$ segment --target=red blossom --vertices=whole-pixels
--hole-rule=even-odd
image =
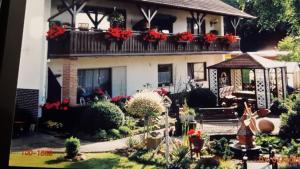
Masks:
[[[194,39],[194,37],[192,33],[188,32],[184,32],[176,34],[176,37],[178,41],[187,41],[192,42]]]
[[[150,30],[144,34],[143,39],[145,41],[164,41],[168,39],[168,36],[166,34],[159,32],[158,32],[154,30]]]
[[[122,29],[118,27],[112,27],[114,28],[109,28],[108,33],[107,31],[105,35],[107,39],[115,38],[119,40],[125,40],[129,39],[132,35],[132,33],[133,35],[132,30],[128,29]]]
[[[170,92],[166,89],[164,88],[160,88],[156,90],[155,90],[159,95],[163,96],[168,94]]]
[[[235,43],[237,41],[236,37],[232,34],[225,34],[223,38],[224,38],[225,42],[229,44]]]
[[[69,104],[70,103],[70,99],[66,98],[64,99],[63,100],[63,104]]]
[[[53,25],[49,30],[47,33],[47,40],[53,39],[64,34],[66,30],[64,30],[66,29],[62,27],[57,25]]]
[[[96,93],[94,94],[97,94],[101,96],[105,94],[102,88],[96,88],[94,92]]]
[[[204,41],[208,43],[212,43],[212,42],[216,41],[217,37],[215,34],[211,33],[208,33],[204,35]]]
[[[129,100],[131,97],[129,96],[114,96],[116,97],[112,97],[111,102],[118,102],[123,99]]]
[[[195,132],[195,130],[194,129],[190,129],[187,133],[189,136],[194,134]]]

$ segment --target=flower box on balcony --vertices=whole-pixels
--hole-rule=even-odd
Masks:
[[[159,32],[155,29],[152,29],[144,33],[142,33],[142,39],[144,42],[144,48],[148,50],[149,44],[153,44],[154,49],[156,50],[160,41],[165,41],[169,38],[168,37],[166,34]]]
[[[121,50],[123,45],[124,41],[128,40],[132,35],[133,34],[131,30],[129,29],[124,29],[117,27],[112,27],[114,28],[109,28],[109,29],[105,34],[104,36],[106,40],[106,49],[110,51],[111,43],[114,42],[117,44],[118,48],[118,50]]]

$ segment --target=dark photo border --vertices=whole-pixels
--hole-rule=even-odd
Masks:
[[[25,17],[26,0],[2,0],[0,11],[0,139],[0,149],[1,155],[0,164],[0,168],[3,169],[9,168],[9,160],[11,140],[13,125],[14,116],[15,110],[15,100],[17,84],[20,57],[22,40],[23,33],[24,15]]]

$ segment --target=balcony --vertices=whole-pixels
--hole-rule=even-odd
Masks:
[[[232,51],[240,51],[240,38],[237,38],[237,42],[233,43],[228,47],[224,47],[221,42],[221,36],[218,36],[217,40],[211,44],[208,48],[204,45],[201,45],[197,40],[197,36],[193,42],[181,42],[179,43],[172,40],[172,34],[169,34],[169,39],[166,41],[162,41],[156,44],[152,43],[146,44],[142,39],[141,32],[134,32],[133,36],[119,45],[115,42],[110,43],[104,38],[105,32],[87,31],[67,31],[65,34],[57,38],[48,41],[48,58],[60,58],[75,57],[92,56],[135,55],[172,55],[189,54],[226,53]]]

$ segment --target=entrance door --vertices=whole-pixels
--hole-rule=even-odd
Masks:
[[[126,72],[127,70],[125,66],[123,67],[113,67],[112,70],[112,96],[125,96],[127,93],[127,81]]]

